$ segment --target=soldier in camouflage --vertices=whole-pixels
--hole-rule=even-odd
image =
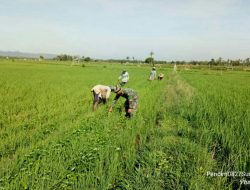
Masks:
[[[117,86],[116,87],[111,89],[111,91],[116,93],[116,95],[112,104],[110,108],[109,107],[109,112],[112,112],[112,110],[119,98],[122,97],[126,99],[124,106],[126,114],[125,116],[129,118],[133,117],[132,116],[136,111],[138,106],[138,102],[139,98],[137,94],[133,89],[127,88],[122,89],[121,87]]]

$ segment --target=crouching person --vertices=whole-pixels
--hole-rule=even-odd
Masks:
[[[164,78],[164,74],[162,73],[160,73],[158,77],[158,80],[162,80]]]
[[[102,103],[106,104],[106,103],[109,98],[111,92],[111,88],[109,86],[101,85],[98,85],[94,86],[91,90],[91,91],[93,94],[93,99],[94,97],[93,104],[93,111],[96,111],[98,104]]]
[[[126,112],[125,116],[129,118],[130,118],[135,114],[136,110],[137,110],[139,97],[138,98],[137,91],[136,93],[133,89],[127,88],[122,88],[118,86],[114,87],[116,88],[112,88],[112,92],[115,92],[116,94],[116,95],[112,104],[110,108],[109,107],[109,112],[112,112],[113,108],[120,97],[122,97],[126,99],[124,104],[125,112]]]

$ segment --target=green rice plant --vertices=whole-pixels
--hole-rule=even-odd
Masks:
[[[59,63],[55,61],[46,61],[39,63],[29,60],[25,61],[19,60],[13,62],[5,60],[0,60],[0,135],[1,139],[0,148],[0,188],[5,189],[177,189],[193,189],[210,188],[219,189],[232,187],[235,179],[219,178],[210,178],[205,175],[207,171],[220,170],[241,170],[246,171],[249,167],[249,110],[249,88],[247,84],[249,74],[242,72],[226,72],[199,70],[182,71],[176,75],[171,73],[169,68],[161,67],[160,71],[166,75],[163,81],[147,81],[150,68],[146,66],[94,63],[86,63],[84,67],[77,65],[73,67],[71,62]],[[95,84],[115,85],[120,72],[124,68],[130,73],[130,81],[126,86],[137,91],[139,95],[139,107],[135,117],[126,120],[123,107],[124,99],[119,100],[112,113],[108,113],[108,109],[115,95],[113,93],[107,105],[100,105],[96,112],[92,113],[92,94],[90,90]],[[240,85],[242,81],[246,81],[246,85]]]
[[[46,189],[51,188],[58,189],[74,187],[103,188],[114,188],[122,185],[126,171],[132,171],[136,158],[135,139],[143,128],[145,123],[153,124],[155,119],[151,107],[156,106],[155,101],[164,82],[149,83],[146,79],[150,68],[141,69],[134,66],[127,66],[131,76],[128,86],[137,90],[140,97],[140,108],[135,118],[131,120],[126,120],[123,111],[123,100],[119,101],[111,116],[107,114],[108,106],[101,105],[96,113],[91,112],[92,95],[89,90],[96,84],[115,84],[121,70],[119,65],[110,66],[102,73],[103,68],[98,65],[88,65],[83,69],[66,65],[52,65],[48,64],[34,65],[34,63],[22,63],[1,65],[2,76],[1,85],[5,85],[1,98],[1,104],[3,108],[1,114],[1,123],[3,123],[0,134],[7,134],[1,145],[1,185],[9,189],[22,189],[31,188]],[[118,73],[115,77],[112,73]],[[7,120],[4,115],[8,116]]]

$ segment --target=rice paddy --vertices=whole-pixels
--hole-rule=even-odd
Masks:
[[[179,69],[176,74],[171,66],[157,65],[156,69],[158,73],[164,73],[165,77],[162,81],[147,81],[151,69],[149,65],[104,63],[87,63],[83,66],[77,65],[68,62],[60,63],[53,61],[36,62],[31,60],[17,60],[13,61],[0,59],[0,189],[234,189],[239,189],[248,186],[240,183],[242,179],[249,180],[250,164],[250,73],[246,71],[220,71],[205,69]],[[92,98],[91,89],[95,84],[116,85],[119,74],[124,68],[129,72],[130,80],[126,87],[136,90],[140,96],[138,112],[132,119],[125,118],[123,107],[124,100],[120,98],[112,113],[108,113],[108,108],[116,94],[112,95],[107,105],[100,105],[96,112],[92,112]],[[213,177],[208,175],[208,172],[234,172],[245,172],[246,175]]]

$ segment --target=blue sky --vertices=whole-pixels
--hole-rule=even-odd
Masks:
[[[73,55],[88,56],[95,58],[118,58],[135,57],[135,59],[145,59],[153,50],[155,59],[160,60],[207,60],[220,57],[224,59],[244,59],[250,56],[250,0],[244,0],[135,0],[26,0],[0,0],[0,50],[9,51],[17,51],[39,53],[51,53],[56,54],[65,53]]]

